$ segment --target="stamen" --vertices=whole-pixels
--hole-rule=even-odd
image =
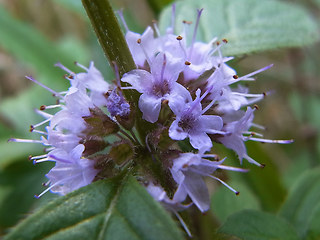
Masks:
[[[75,75],[75,73],[70,70],[63,65],[59,62],[53,65],[56,67],[58,67],[71,75]]]
[[[205,158],[212,158],[217,159],[218,157],[218,155],[216,154],[203,154],[202,156]]]
[[[265,67],[255,71],[239,78],[238,77],[238,81],[248,80],[252,80],[250,77],[255,75],[268,69],[272,67],[274,65],[272,64],[270,65],[269,65]]]
[[[27,143],[38,143],[43,144],[43,141],[39,140],[25,139],[14,138],[10,138],[8,141],[8,142],[12,142]]]
[[[172,12],[171,19],[171,23],[172,35],[175,31],[175,23],[176,15],[175,17],[176,13],[176,4],[172,4]]]
[[[81,64],[76,61],[75,60],[74,64],[83,69],[87,71],[88,73],[89,69],[88,68]],[[93,64],[92,60],[90,63],[91,64]]]
[[[44,135],[48,135],[48,133],[46,133],[46,132],[34,129],[32,129],[32,132],[30,128],[30,132],[38,133]]]
[[[252,123],[251,122],[251,126],[261,130],[265,130],[267,129],[263,126],[258,124]]]
[[[264,165],[261,164],[257,162],[252,158],[250,157],[246,154],[243,156],[247,161],[248,159],[248,162],[256,165],[262,168],[264,168]]]
[[[29,156],[29,160],[33,160],[42,159],[47,157],[47,154],[43,154],[45,155],[31,156]]]
[[[57,181],[57,182],[46,189],[41,193],[38,195],[34,195],[34,197],[38,199],[42,196],[47,192],[53,188],[54,187],[58,185],[64,181],[70,179],[70,176],[69,178],[63,179],[59,181]]]
[[[57,105],[50,105],[48,106],[44,105],[40,106],[39,110],[43,111],[47,109],[52,109],[60,107],[61,107],[63,106],[59,104]]]
[[[161,79],[160,80],[162,84],[164,81],[164,73],[166,65],[166,56],[164,53],[163,58],[163,63],[161,71]]]
[[[37,84],[42,87],[48,91],[52,93],[56,96],[57,96],[61,98],[64,98],[60,95],[61,94],[57,92],[48,87],[34,79],[32,76],[25,76],[26,78]]]
[[[29,128],[33,128],[33,129],[38,127],[50,121],[50,119],[47,119],[37,124],[29,126],[31,127]]]
[[[183,220],[182,217],[177,213],[179,212],[173,211],[176,216],[184,229],[190,238],[192,238],[192,235],[186,224]]]
[[[246,169],[234,167],[223,165],[219,165],[218,168],[221,169],[233,171],[242,172],[248,172],[249,170],[250,169]]]
[[[221,61],[221,63],[226,62],[234,58],[232,57],[227,58],[227,60],[224,60],[223,56],[222,58],[222,54],[220,50],[226,43],[224,42],[217,41],[217,38],[215,38],[211,41],[212,45],[215,43],[216,43],[216,47],[215,48],[210,50],[208,54],[208,56],[212,56],[214,54],[218,51],[219,57]]]
[[[46,119],[50,119],[54,116],[50,114],[43,111],[38,110],[40,109],[35,109],[35,112]]]
[[[186,50],[182,45],[182,41],[181,42],[182,39],[181,35],[180,37],[181,37],[181,40],[179,40],[180,38],[178,40],[179,35],[177,38],[177,39],[179,42],[179,46],[181,49],[184,55],[185,60],[187,58],[187,54]]]
[[[137,42],[140,46],[144,54],[149,65],[150,66],[151,66],[151,62],[147,53],[145,49],[141,40],[141,39],[140,37],[137,41]]]
[[[218,178],[211,175],[208,175],[208,177],[210,177],[218,181],[232,191],[237,195],[241,194],[240,193],[240,192],[237,191],[230,186],[225,182]]]
[[[116,80],[118,87],[119,87],[121,88],[121,84],[120,80],[119,69],[115,61],[112,61],[113,67],[114,65],[114,70],[116,78]]]
[[[191,44],[188,57],[188,60],[190,60],[192,56],[193,48],[196,38],[197,31],[199,23],[200,18],[203,10],[203,7],[202,9],[198,10],[200,9],[197,9],[197,13],[198,13],[196,22],[194,30]]]
[[[256,136],[263,137],[263,134],[258,133],[254,132],[246,131],[241,132],[244,134],[247,134],[251,136]]]
[[[47,158],[42,158],[44,159],[34,160],[33,161],[33,165],[35,165],[42,162],[52,161],[50,162],[54,161],[54,160]]]
[[[252,137],[248,136],[250,137],[246,137],[247,140],[255,141],[259,142],[268,143],[286,144],[289,144],[294,142],[294,140],[293,139],[285,140],[278,140],[264,139]]]
[[[157,21],[153,20],[152,23],[153,23],[153,27],[156,33],[157,37],[160,37],[161,36],[159,28],[157,24]]]
[[[118,14],[123,25],[126,30],[127,33],[129,30],[129,29],[126,22],[124,17],[123,14],[123,9],[121,9],[117,11]]]

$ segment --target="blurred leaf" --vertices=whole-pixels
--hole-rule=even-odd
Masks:
[[[173,221],[160,205],[156,203],[148,193],[132,178],[128,180],[123,180],[118,178],[102,181],[98,181],[58,199],[50,203],[22,222],[3,239],[9,240],[30,239],[62,239],[66,240],[71,239],[110,239],[114,240],[119,239],[183,239],[180,232]]]
[[[89,65],[89,61],[91,60],[89,56],[90,56],[88,47],[82,43],[79,39],[74,36],[68,35],[70,36],[66,36],[59,40],[58,44],[57,42],[57,47],[62,51],[68,53],[72,53],[73,62],[74,61],[78,62],[84,65]],[[76,70],[80,71],[84,69],[79,68]]]
[[[0,6],[0,46],[14,55],[17,59],[33,68],[39,78],[38,80],[57,91],[63,90],[67,88],[67,81],[62,78],[64,72],[54,67],[54,63],[60,61],[64,64],[71,65],[75,60],[88,61],[88,54],[81,44],[75,40],[70,38],[65,38],[58,44],[53,43],[44,37],[41,33],[31,26],[12,17],[4,8]],[[5,157],[0,159],[1,165],[14,158],[17,159],[27,154],[23,152],[25,151],[37,149],[31,145],[19,147],[7,144],[8,137],[31,137],[27,133],[29,126],[43,120],[32,110],[42,105],[55,104],[55,100],[50,93],[35,85],[17,97],[6,99],[0,103],[0,110],[1,114],[6,120],[10,122],[11,130],[1,131],[0,144],[0,150]],[[2,124],[1,128],[5,128]],[[88,64],[86,61],[84,65]],[[11,150],[16,149],[16,151]]]
[[[0,159],[0,169],[2,169],[8,165],[9,165],[14,161],[19,161],[22,159],[27,160],[29,155],[31,154],[35,154],[40,153],[41,148],[36,144],[19,143],[9,142],[5,139],[5,140],[0,141],[0,151],[2,155]]]
[[[244,210],[230,216],[227,220],[226,223],[221,226],[218,231],[227,234],[235,236],[243,240],[297,240],[299,239],[296,234],[292,226],[291,226],[284,220],[274,215],[268,213],[251,210]]]
[[[82,2],[78,0],[67,0],[69,1],[61,0],[56,0],[54,1],[61,5],[70,10],[71,11],[73,11],[80,14],[84,16],[86,15],[85,11],[82,5]]]
[[[320,169],[316,168],[307,172],[297,179],[290,192],[286,201],[281,209],[280,214],[290,222],[291,222],[301,237],[305,237],[306,234],[313,215],[320,201]],[[313,220],[314,223],[317,220]]]
[[[286,170],[283,174],[283,180],[285,185],[287,189],[291,188],[293,182],[305,172],[309,170],[310,168],[309,154],[310,154],[307,149],[303,149],[296,153],[294,157],[288,166],[286,166]]]
[[[319,240],[320,238],[320,203],[318,203],[314,209],[314,210],[310,218],[309,227],[308,225],[307,235],[306,239],[309,240]]]
[[[48,170],[48,166],[52,164],[42,164],[38,166],[34,166],[32,163],[26,160],[24,161],[18,161],[10,165],[5,168],[1,168],[0,175],[0,233],[6,228],[12,226],[28,212],[31,206],[37,202],[37,199],[33,198],[35,194],[39,194],[42,190],[41,189],[43,188],[41,183],[44,181],[44,175]]]
[[[319,39],[319,35],[317,26],[307,11],[297,5],[292,4],[285,2],[271,0],[267,1],[253,0],[201,0],[197,1],[189,0],[177,2],[176,9],[176,32],[182,33],[183,27],[182,21],[186,20],[195,22],[196,18],[196,9],[204,8],[200,22],[197,35],[198,39],[207,43],[215,37],[228,39],[229,43],[222,49],[225,54],[230,55],[236,55],[247,54],[253,52],[273,49],[283,47],[298,47],[314,43]],[[163,32],[166,27],[170,26],[171,16],[171,8],[169,7],[161,13],[160,26]],[[194,31],[190,29],[190,34]]]
[[[268,211],[277,211],[283,202],[286,195],[286,191],[281,180],[280,174],[276,166],[273,162],[273,158],[269,155],[270,153],[263,149],[261,143],[249,141],[246,144],[249,156],[256,160],[257,162],[265,164],[265,168],[260,168],[255,165],[248,163],[244,158],[243,164],[238,167],[249,169],[250,171],[246,173],[228,172],[228,176],[229,174],[233,180],[239,179],[245,183],[246,185],[256,197],[259,201],[262,209]],[[221,145],[216,144],[215,149],[219,156],[226,156],[228,161],[232,161],[234,166],[240,165],[238,158],[232,150],[226,149]]]
[[[71,56],[72,56],[72,52],[66,52],[60,51],[56,45],[52,43],[47,39],[41,33],[31,26],[14,18],[0,5],[0,46],[15,56],[16,58],[34,68],[37,72],[43,76],[48,76],[45,80],[40,80],[43,82],[49,82],[54,77],[61,77],[60,73],[53,66],[55,63],[60,61],[67,64],[73,63]]]
[[[260,209],[259,201],[256,197],[247,186],[247,185],[242,183],[238,181],[232,181],[228,183],[228,184],[241,193],[237,196],[227,188],[224,186],[220,186],[217,191],[213,194],[211,202],[211,211],[219,218],[220,222],[224,222],[227,218],[230,215],[241,210],[248,209],[253,209],[257,210]]]
[[[67,65],[73,63],[74,59],[72,59],[74,49],[71,49],[62,51],[54,44],[47,39],[38,31],[34,28],[23,22],[13,18],[4,8],[0,6],[0,30],[1,34],[0,39],[0,46],[15,56],[19,60],[24,63],[33,68],[40,77],[40,81],[45,84],[52,82],[51,87],[58,91],[66,88],[67,81],[62,79],[63,71],[59,70],[53,66],[56,62],[60,61],[67,64]],[[30,124],[34,124],[38,119],[32,110],[33,108],[38,107],[43,104],[52,103],[55,101],[50,94],[44,90],[37,86],[30,89],[17,97],[4,100],[0,106],[0,112],[9,120],[13,127],[13,132],[25,132]]]
[[[154,14],[158,16],[162,9],[167,5],[173,1],[174,0],[161,0],[163,1],[155,0],[147,0],[148,3],[150,7],[154,13]]]

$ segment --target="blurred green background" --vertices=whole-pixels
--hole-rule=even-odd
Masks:
[[[60,91],[68,88],[68,83],[63,77],[64,72],[52,65],[58,61],[75,71],[81,71],[72,62],[77,61],[87,66],[91,59],[108,80],[113,80],[113,75],[98,43],[79,0],[53,0],[49,1],[39,0],[1,0],[0,5],[0,173],[0,236],[33,210],[56,196],[49,193],[39,200],[32,197],[44,190],[41,183],[45,181],[44,175],[50,168],[50,163],[45,163],[34,166],[28,159],[29,154],[35,155],[40,153],[44,147],[17,143],[6,143],[10,137],[25,138],[37,138],[36,134],[29,134],[29,126],[41,120],[33,110],[44,104],[52,103],[54,99],[44,90],[27,80],[24,76],[30,75],[54,89]],[[249,166],[253,170],[247,175],[231,174],[221,176],[242,193],[237,199],[225,189],[210,181],[213,194],[212,207],[212,217],[219,226],[230,214],[245,208],[259,209],[269,212],[275,213],[280,209],[292,187],[300,176],[320,165],[320,66],[320,43],[308,47],[279,49],[240,56],[230,63],[241,76],[274,62],[274,67],[258,76],[258,81],[250,84],[251,92],[262,92],[274,90],[274,94],[259,103],[260,110],[256,112],[256,122],[267,127],[264,138],[277,139],[294,139],[295,143],[287,145],[247,143],[249,155],[268,166],[264,169]],[[121,0],[113,0],[114,9],[123,8],[130,30],[140,32],[156,18],[163,7],[171,1]],[[293,1],[306,9],[319,25],[320,22],[320,0]],[[229,157],[229,163],[238,164],[234,154],[218,148],[221,155]]]

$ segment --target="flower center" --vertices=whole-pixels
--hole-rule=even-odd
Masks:
[[[178,126],[182,128],[185,132],[189,132],[193,129],[194,129],[196,122],[196,118],[192,115],[183,115],[178,124]]]
[[[169,84],[167,80],[163,80],[163,81],[157,83],[153,85],[152,92],[152,94],[158,97],[163,97],[165,94],[170,93],[170,89],[171,91]]]

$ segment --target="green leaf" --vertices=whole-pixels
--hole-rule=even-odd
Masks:
[[[278,168],[274,163],[274,156],[272,155],[263,148],[261,143],[251,141],[247,141],[246,146],[248,151],[248,155],[260,163],[265,164],[265,168],[260,168],[255,165],[248,163],[244,158],[243,164],[239,166],[239,159],[232,150],[226,149],[221,145],[216,145],[215,148],[219,156],[227,156],[227,161],[231,161],[232,165],[241,167],[242,168],[249,169],[250,171],[246,173],[228,172],[232,179],[239,179],[247,184],[246,185],[259,201],[262,209],[267,211],[271,211],[275,212],[279,209],[285,198],[286,194],[286,190],[283,185]]]
[[[52,43],[43,35],[33,27],[25,23],[14,18],[3,8],[0,5],[0,46],[12,54],[18,59],[29,66],[33,67],[37,72],[43,76],[47,76],[46,83],[52,76],[61,77],[60,73],[53,66],[56,62],[60,61],[67,64],[73,63],[72,52],[70,53],[61,51],[56,45]],[[40,81],[44,82],[44,78]]]
[[[67,9],[71,11],[75,12],[82,15],[82,16],[86,16],[85,11],[82,5],[81,1],[77,0],[67,0],[69,1],[61,0],[56,0],[54,1],[63,6]]]
[[[292,223],[292,224],[298,232],[299,236],[304,237],[309,227],[313,214],[318,206],[320,199],[320,168],[315,168],[317,169],[310,170],[304,174],[296,181],[291,190],[280,212],[281,216],[282,216]]]
[[[256,196],[255,196],[247,185],[241,182],[237,181],[232,181],[228,184],[241,193],[237,196],[227,188],[224,186],[220,186],[218,190],[213,194],[211,202],[211,210],[218,218],[223,223],[227,218],[230,215],[241,210],[248,209],[253,209],[258,210],[260,207],[259,201]]]
[[[215,37],[228,39],[229,43],[222,49],[225,54],[230,55],[238,55],[284,47],[299,47],[313,43],[319,39],[318,29],[316,24],[307,12],[300,6],[284,2],[271,0],[267,1],[255,0],[199,0],[197,1],[189,0],[178,2],[176,6],[176,32],[181,34],[183,27],[182,21],[186,20],[195,22],[196,18],[196,9],[204,8],[200,21],[197,38],[207,43]],[[162,14],[160,20],[160,28],[163,30],[170,25],[171,13],[171,9],[169,6]],[[192,33],[192,27],[189,32]]]
[[[235,236],[243,240],[297,240],[299,239],[292,226],[291,226],[283,219],[274,215],[268,213],[251,210],[244,210],[230,216],[227,220],[226,223],[221,226],[218,231],[227,234]]]
[[[53,201],[22,222],[5,237],[4,240],[53,239],[62,239],[66,240],[83,239],[93,240],[102,239],[144,239],[148,240],[169,239],[182,239],[181,233],[178,229],[173,221],[160,205],[156,203],[148,193],[132,178],[124,180],[118,178],[113,179],[98,181],[58,199]]]
[[[307,235],[306,239],[309,240],[319,240],[320,238],[320,227],[319,229],[320,223],[320,203],[318,203],[314,209],[314,210],[310,218],[309,227],[308,225]]]
[[[43,191],[43,187],[41,183],[44,182],[45,178],[44,176],[46,172],[47,173],[50,166],[52,167],[52,163],[47,163],[35,166],[31,162],[25,161],[17,161],[9,165],[5,168],[0,168],[0,236],[3,229],[14,225],[17,221],[21,219],[25,213],[27,213],[30,207],[38,201],[33,196]]]

